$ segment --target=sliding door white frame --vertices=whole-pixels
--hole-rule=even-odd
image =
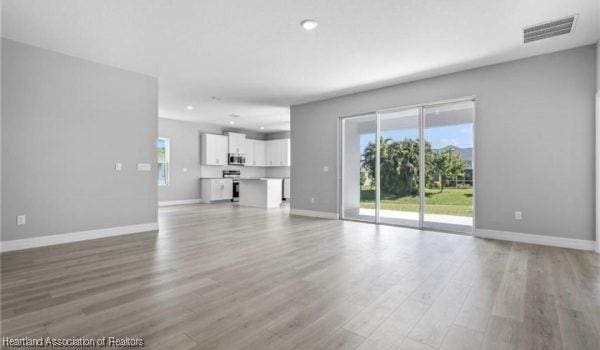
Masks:
[[[375,165],[376,173],[376,183],[375,216],[375,223],[380,223],[381,196],[380,183],[380,177],[381,175],[380,170],[381,162],[380,158],[381,154],[381,146],[380,142],[381,134],[381,122],[380,113],[376,111],[376,167]]]
[[[419,181],[418,185],[419,197],[419,215],[416,222],[416,225],[390,222],[385,222],[386,216],[382,222],[381,217],[381,210],[378,211],[377,220],[378,224],[390,225],[421,229],[422,229],[423,207],[421,204],[424,197],[424,182],[421,181],[420,174],[422,173],[419,165]],[[378,111],[377,114],[379,120],[378,129],[380,130],[378,139],[380,142],[382,137],[381,126],[381,119],[384,118],[386,113],[391,113],[412,111],[416,111],[417,117],[417,122],[416,129],[419,130],[416,137],[421,138],[422,114],[422,107],[401,107],[399,108],[395,108]],[[424,148],[419,141],[419,164],[424,163],[425,156],[421,157]],[[381,180],[381,176],[379,176],[376,180],[377,187],[380,188]],[[381,162],[379,153],[378,158],[380,167]],[[381,203],[377,206],[381,209]],[[380,170],[377,171],[381,175]],[[409,221],[414,221],[416,220],[406,220]],[[379,198],[381,199],[381,194]]]
[[[420,201],[419,210],[419,229],[437,230],[439,228],[434,228],[424,227],[425,193],[425,142],[424,137],[425,133],[424,110],[426,108],[452,103],[468,101],[473,101],[475,104],[475,95],[466,97],[413,105],[383,109],[370,112],[338,117],[338,135],[340,141],[338,144],[338,194],[338,207],[339,217],[345,220],[367,222],[372,221],[361,220],[350,218],[346,218],[344,214],[344,173],[345,163],[343,154],[345,145],[345,139],[344,130],[345,126],[344,121],[349,119],[375,115],[376,119],[376,151],[375,182],[376,186],[375,197],[375,221],[371,223],[380,224],[387,224],[380,221],[380,157],[381,113],[393,111],[418,108],[419,112],[419,194]],[[473,222],[472,229],[475,230],[475,203],[476,199],[475,190],[475,148],[473,146]],[[475,145],[475,128],[476,122],[475,105],[474,103],[473,118],[473,144]],[[462,232],[458,231],[457,233],[465,233],[472,234],[472,232]],[[598,197],[600,197],[600,190],[598,190]],[[402,225],[396,225],[388,224],[394,226],[404,226]],[[598,214],[600,217],[600,210]]]
[[[424,127],[424,119],[423,106],[421,106],[417,109],[419,109],[419,228],[423,229],[424,218],[425,212],[425,170],[424,172],[425,164],[425,148],[426,150],[424,139],[425,132]]]
[[[429,104],[421,106],[422,125],[423,137],[423,146],[425,143],[425,131],[427,127],[425,117],[425,109],[436,107],[442,105],[469,101],[473,101],[473,106],[472,135],[473,139],[472,158],[472,188],[473,192],[472,203],[472,223],[471,227],[459,225],[429,222],[425,222],[425,216],[422,217],[421,226],[422,229],[472,235],[475,229],[475,210],[476,204],[475,185],[476,161],[475,163],[476,143],[476,101],[474,97],[447,102],[444,102]],[[423,197],[422,207],[425,208],[425,198]]]
[[[596,209],[595,218],[595,235],[596,245],[595,249],[597,253],[600,253],[600,90],[596,93],[595,102],[596,107],[595,128],[595,178],[596,187],[595,189],[596,193],[595,199]]]
[[[346,116],[338,118],[338,180],[337,187],[339,195],[338,198],[338,218],[345,220],[372,223],[378,223],[378,208],[379,202],[376,198],[379,196],[378,189],[378,181],[376,180],[376,185],[375,215],[373,220],[363,220],[356,218],[349,218],[345,216],[344,176],[345,162],[343,153],[346,145],[346,140],[344,131],[345,129],[345,121],[349,120],[375,116],[377,122],[376,127],[376,179],[378,179],[379,163],[379,142],[377,142],[377,138],[379,130],[379,117],[377,116],[377,112],[367,112],[369,113],[364,113]]]

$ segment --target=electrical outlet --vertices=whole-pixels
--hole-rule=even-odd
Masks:
[[[328,172],[329,171],[329,167],[328,166],[324,166],[323,168],[323,172]]]
[[[26,223],[26,215],[18,215],[17,218],[17,225],[25,225]]]
[[[522,212],[520,211],[515,211],[514,214],[514,219],[517,220],[522,220]]]
[[[311,199],[311,203],[315,203],[315,199],[313,196]]]
[[[116,163],[115,166],[115,170],[118,171],[122,171],[122,163]]]
[[[137,166],[137,170],[140,171],[151,171],[151,165],[148,163],[138,163]]]

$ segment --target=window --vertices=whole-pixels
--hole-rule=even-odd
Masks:
[[[169,152],[169,138],[157,138],[157,148],[158,170],[158,186],[165,186],[169,184],[169,159],[170,157]]]

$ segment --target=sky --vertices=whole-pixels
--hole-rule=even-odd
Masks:
[[[473,148],[473,134],[472,123],[447,126],[425,128],[425,139],[432,144],[432,149],[439,149],[451,145],[461,148]],[[408,129],[392,131],[387,131],[382,133],[382,137],[386,138],[390,138],[395,141],[400,141],[408,138],[417,139],[418,137],[418,128],[413,129]],[[371,134],[361,134],[360,144],[361,152],[365,149],[369,142],[375,142],[375,133]]]

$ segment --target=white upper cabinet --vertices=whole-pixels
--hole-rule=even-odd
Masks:
[[[228,137],[223,135],[207,134],[202,134],[201,137],[200,149],[201,155],[201,164],[208,165],[226,165],[228,157]]]
[[[244,155],[246,159],[245,166],[290,166],[290,139],[281,139],[264,141],[262,140],[246,139],[245,134],[233,133],[229,132],[227,135],[201,134],[201,164],[206,165],[228,165],[228,153],[236,153]]]
[[[255,155],[255,141],[257,140],[250,139],[246,139],[245,142],[245,146],[244,148],[246,152],[245,153],[245,165],[248,166],[256,166]]]
[[[279,141],[278,148],[278,166],[290,166],[290,139],[283,139],[279,140],[276,141]]]
[[[225,134],[228,136],[229,145],[228,143],[228,152],[236,154],[247,154],[247,147],[248,145],[246,141],[246,135],[239,133],[229,132]]]
[[[266,154],[266,146],[265,141],[259,140],[254,140],[254,153],[255,165],[258,166],[266,166],[265,160]]]
[[[265,151],[266,166],[276,166],[277,164],[277,154],[278,140],[269,140],[265,142],[266,146],[266,153]]]
[[[265,141],[259,140],[250,139],[246,139],[246,161],[245,166],[265,166],[265,151],[266,153],[265,145]]]
[[[270,140],[266,141],[266,166],[290,166],[290,139],[278,139],[276,140]]]

